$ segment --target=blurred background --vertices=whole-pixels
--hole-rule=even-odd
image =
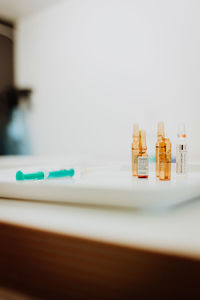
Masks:
[[[133,122],[139,122],[142,128],[147,129],[147,141],[150,155],[154,153],[157,122],[161,120],[165,122],[167,136],[175,143],[177,131],[177,123],[185,121],[189,139],[190,159],[195,160],[200,158],[200,147],[199,134],[200,120],[199,116],[200,106],[200,38],[199,34],[200,22],[199,14],[200,8],[199,0],[50,0],[0,0],[0,105],[1,110],[0,117],[0,154],[6,154],[93,155],[125,159],[130,157],[130,152]],[[173,153],[175,148],[173,143]]]

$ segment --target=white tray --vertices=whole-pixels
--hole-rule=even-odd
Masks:
[[[72,179],[67,178],[63,179],[40,181],[29,181],[17,182],[15,179],[16,169],[4,170],[0,171],[0,197],[7,198],[29,200],[46,201],[60,203],[78,204],[104,206],[108,206],[138,208],[159,209],[179,204],[185,201],[191,200],[200,196],[200,171],[191,172],[186,176],[178,176],[172,172],[172,179],[168,182],[162,182],[156,179],[154,172],[150,173],[149,179],[138,179],[131,176],[130,171],[123,171],[118,168],[108,169],[100,168],[94,169],[81,176],[77,175]]]

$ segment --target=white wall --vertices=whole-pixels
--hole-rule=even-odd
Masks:
[[[166,124],[166,133],[175,142],[177,123],[182,120],[186,122],[191,146],[191,156],[200,158],[199,126],[200,122],[199,112],[200,106],[200,37],[199,33],[200,23],[199,13],[200,9],[200,0],[67,0],[40,13],[20,20],[17,26],[16,35],[16,80],[19,85],[33,87],[34,91],[32,111],[30,115],[31,134],[35,153],[46,154],[80,154],[114,155],[114,157],[129,157],[132,128],[133,121],[139,121],[142,127],[148,130],[148,143],[151,153],[154,146],[157,121],[164,120]]]

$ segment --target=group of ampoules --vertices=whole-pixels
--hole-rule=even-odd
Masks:
[[[139,124],[134,124],[133,132],[132,155],[132,175],[141,178],[148,178],[149,174],[149,161],[147,152],[146,139],[146,134],[144,130],[139,130]],[[169,139],[165,137],[164,123],[159,121],[157,131],[156,154],[156,177],[162,180],[171,180],[171,143]],[[176,174],[186,174],[187,170],[187,145],[185,129],[185,124],[179,124],[178,132],[178,136],[176,148]]]

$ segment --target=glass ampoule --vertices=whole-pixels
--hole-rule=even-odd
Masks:
[[[144,130],[140,130],[142,131],[139,131],[139,150],[137,162],[138,166],[138,170],[137,173],[138,178],[148,178],[149,174],[149,163],[147,151],[146,140],[146,134]]]
[[[159,146],[159,179],[162,180],[170,180],[171,178],[171,143],[169,139],[168,138],[164,138],[160,141]]]
[[[164,122],[158,122],[157,131],[157,135],[156,150],[156,176],[159,177],[159,144],[164,137],[165,137]]]
[[[139,126],[138,124],[134,124],[133,131],[133,135],[132,152],[132,174],[133,176],[137,176],[137,169],[138,169],[137,165],[137,161],[139,150]]]

